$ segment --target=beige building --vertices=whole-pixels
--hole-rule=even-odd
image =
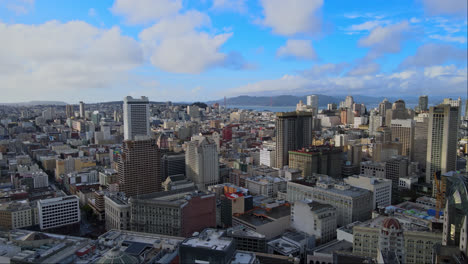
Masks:
[[[337,221],[337,225],[340,226],[346,225],[356,221],[364,221],[370,219],[373,207],[372,203],[373,199],[371,192],[367,190],[350,186],[341,182],[336,182],[329,178],[324,177],[315,184],[304,181],[287,182],[287,199],[290,203],[300,200],[308,199],[322,203],[331,205],[336,208]]]
[[[456,169],[457,149],[457,139],[458,125],[459,111],[458,107],[453,107],[447,104],[442,104],[434,107],[430,107],[429,116],[426,167],[426,183],[431,183],[433,179],[433,174],[439,171],[445,173]]]
[[[127,202],[127,200],[124,196],[115,194],[113,195],[108,195],[104,196],[105,208],[105,212],[106,230],[116,229],[119,230],[130,230],[130,206]]]
[[[352,186],[362,188],[371,191],[373,196],[372,203],[375,209],[378,205],[383,207],[391,205],[392,195],[392,181],[383,177],[382,178],[368,177],[360,175],[358,176],[351,176],[344,179],[344,182]]]
[[[291,208],[291,227],[299,231],[307,233],[308,235],[315,236],[316,240],[321,244],[326,243],[336,238],[336,209],[330,205],[308,200],[303,200],[301,201],[296,201]]]
[[[442,242],[442,233],[432,231],[425,227],[408,224],[403,224],[396,218],[392,218],[383,216],[379,216],[375,218],[360,224],[353,227],[353,235],[354,239],[353,250],[353,254],[364,256],[377,258],[379,250],[383,252],[394,252],[397,257],[400,257],[400,262],[409,264],[415,263],[432,263],[432,252],[434,244]],[[394,236],[397,232],[398,236]]]
[[[0,206],[0,227],[7,230],[29,227],[39,224],[38,211],[37,207],[35,203],[31,203],[26,200],[20,201],[15,201],[3,203]]]
[[[407,157],[412,161],[414,157],[414,148],[415,126],[415,121],[412,119],[395,119],[391,121],[391,129],[392,141],[399,142],[402,144],[402,155]]]

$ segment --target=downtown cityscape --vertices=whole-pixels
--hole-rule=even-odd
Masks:
[[[197,263],[256,264],[282,263],[301,264],[395,263],[468,264],[468,145],[467,0],[324,1],[320,0],[130,0],[88,1],[0,0],[0,149],[0,263],[158,264]]]

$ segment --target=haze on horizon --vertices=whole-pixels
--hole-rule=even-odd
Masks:
[[[467,97],[467,0],[326,1],[320,0],[208,0],[198,1],[164,0],[65,1],[55,0],[0,0],[0,79],[1,103],[23,102],[33,100],[77,102],[82,101],[92,102],[120,100],[127,95],[137,96],[144,95],[155,101],[205,101],[241,95],[302,95],[306,94],[390,96],[394,97],[417,96],[423,94],[438,96]]]

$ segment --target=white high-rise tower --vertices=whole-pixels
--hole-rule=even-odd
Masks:
[[[124,122],[124,140],[134,140],[136,136],[150,136],[149,113],[149,101],[147,97],[143,96],[139,99],[135,99],[130,96],[124,98],[123,108]]]

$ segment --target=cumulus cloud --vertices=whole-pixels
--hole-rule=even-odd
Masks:
[[[225,11],[229,10],[232,11],[241,13],[245,13],[247,10],[246,0],[214,0],[211,8],[214,10]]]
[[[385,27],[379,26],[373,29],[368,36],[364,37],[359,40],[359,45],[365,47],[369,47],[376,53],[396,53],[400,51],[401,47],[401,43],[404,39],[406,34],[410,29],[409,23],[406,21],[397,24],[391,25]]]
[[[348,72],[347,75],[352,76],[359,76],[375,74],[380,71],[380,65],[376,63],[366,63],[362,64],[359,64]]]
[[[50,93],[56,93],[65,94],[95,88],[109,88],[117,84],[127,77],[127,72],[143,63],[143,53],[141,47],[134,39],[122,35],[118,26],[110,29],[100,29],[84,22],[78,21],[63,23],[56,21],[50,21],[39,25],[8,24],[0,23],[0,36],[9,41],[4,41],[0,50],[0,87],[2,87],[2,95],[6,98],[17,98],[21,96],[32,98]]]
[[[319,32],[321,28],[321,19],[318,13],[323,4],[323,0],[293,0],[289,1],[279,0],[261,0],[261,4],[263,8],[264,17],[259,23],[272,28],[274,33],[281,35],[292,36],[292,35],[303,34],[310,35]]]
[[[443,44],[439,44],[429,43],[418,48],[415,55],[407,57],[400,65],[399,68],[419,67],[423,67],[436,65],[443,64],[450,61],[454,61],[467,62],[467,53],[466,49],[460,49],[455,47],[451,45]]]
[[[252,94],[265,94],[276,95],[288,93],[316,93],[325,92],[329,94],[339,94],[345,91],[356,93],[365,93],[371,95],[390,95],[398,93],[412,95],[420,93],[429,93],[435,95],[446,95],[448,90],[452,94],[465,94],[467,85],[467,68],[460,69],[452,65],[449,66],[437,66],[427,67],[419,71],[412,70],[408,70],[395,73],[389,75],[383,74],[360,76],[353,76],[335,77],[325,76],[321,78],[310,78],[300,75],[285,75],[279,79],[265,80],[237,87],[227,92],[229,95]]]
[[[332,75],[339,75],[349,66],[348,63],[340,63],[336,64],[332,63],[326,63],[328,64],[315,65],[310,68],[310,69],[302,71],[301,75],[308,77],[320,77]]]
[[[427,13],[431,15],[459,15],[466,16],[467,14],[467,1],[465,0],[442,0],[444,1],[438,0],[422,0],[424,8]]]
[[[316,53],[312,46],[310,41],[308,40],[294,40],[290,39],[289,41],[288,39],[285,46],[281,46],[277,51],[277,55],[278,57],[287,58],[310,59],[310,60],[318,58],[317,57]]]
[[[379,20],[373,20],[371,21],[367,21],[363,23],[359,24],[352,25],[346,29],[349,31],[369,31],[373,29],[378,26],[384,25],[389,23],[389,21]]]
[[[188,11],[188,12],[169,18],[165,18],[152,26],[143,30],[138,36],[142,41],[145,53],[149,55],[151,63],[156,67],[169,72],[195,74],[216,66],[226,66],[226,58],[239,64],[239,60],[235,60],[226,54],[219,51],[220,47],[232,36],[232,33],[225,33],[214,35],[198,30],[203,27],[210,26],[211,22],[208,16],[197,11]]]
[[[111,10],[113,14],[122,16],[126,18],[127,23],[134,24],[139,24],[143,23],[153,22],[165,17],[172,15],[177,14],[182,7],[182,0],[116,0],[110,10]]]

